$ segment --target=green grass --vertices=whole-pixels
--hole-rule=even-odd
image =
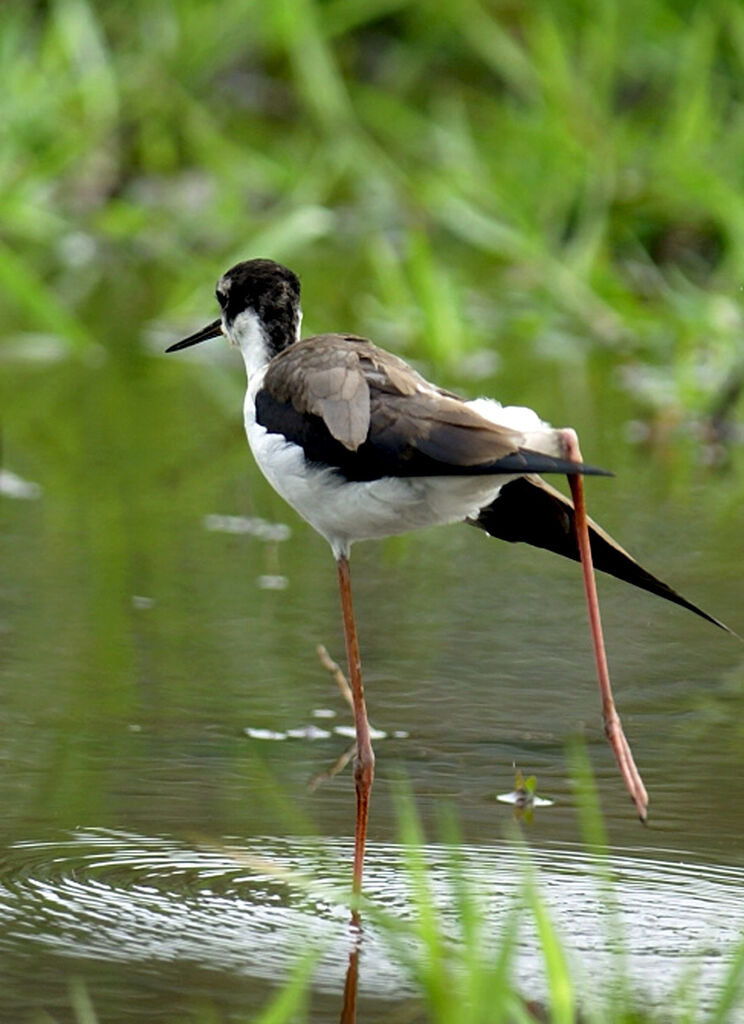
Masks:
[[[616,903],[605,832],[593,779],[584,748],[578,747],[570,753],[582,837],[595,858],[596,875],[586,883],[595,889],[604,913],[606,948],[612,950],[613,969],[590,986],[590,1002],[585,978],[581,995],[568,956],[540,891],[540,872],[532,865],[528,845],[523,845],[523,881],[521,894],[513,904],[504,908],[504,920],[496,950],[492,949],[493,937],[475,891],[464,880],[458,858],[459,835],[450,817],[443,828],[451,850],[449,915],[456,918],[460,929],[455,937],[446,934],[445,922],[427,882],[423,837],[411,800],[399,800],[402,838],[408,849],[405,865],[413,907],[412,924],[391,919],[371,906],[369,916],[383,931],[398,962],[406,965],[416,987],[424,1019],[435,1024],[523,1024],[537,1019],[555,1024],[573,1024],[578,1020],[601,1024],[683,1024],[722,1024],[735,1021],[744,1006],[744,938],[729,956],[729,964],[718,993],[707,992],[704,1009],[692,975],[671,994],[663,1010],[648,1008],[643,988],[634,982],[628,963],[629,950]],[[519,984],[516,961],[520,928],[534,928],[545,981],[547,1001],[539,1002]],[[514,835],[515,843],[524,842],[520,834]]]
[[[410,796],[398,796],[401,836],[406,851],[403,868],[411,901],[411,920],[395,918],[373,903],[367,905],[362,916],[379,928],[395,962],[404,965],[416,991],[414,1018],[438,1024],[527,1024],[536,1020],[557,1024],[574,1024],[578,1021],[602,1024],[734,1024],[744,1007],[744,938],[728,956],[728,965],[718,992],[701,992],[689,971],[662,1008],[649,1008],[642,984],[635,983],[628,962],[628,947],[615,898],[608,845],[591,770],[583,746],[570,752],[581,834],[596,863],[595,877],[586,881],[594,889],[604,911],[606,949],[612,950],[613,969],[580,990],[568,955],[541,893],[539,871],[532,865],[529,849],[520,833],[513,838],[523,851],[523,881],[520,895],[504,911],[497,946],[493,949],[493,924],[488,924],[476,890],[466,881],[458,853],[460,838],[452,816],[445,817],[442,831],[450,850],[449,895],[435,897],[428,880],[423,834]],[[547,999],[539,1001],[518,982],[517,956],[520,930],[534,929],[543,969]],[[296,993],[306,961],[302,960],[286,992]],[[457,921],[457,934],[451,935],[451,919]],[[447,904],[448,927],[440,907]],[[362,944],[361,976],[365,968]]]
[[[582,747],[571,752],[580,829],[595,864],[595,874],[586,878],[587,888],[594,889],[601,908],[597,914],[606,925],[605,946],[612,951],[612,968],[601,977],[576,979],[570,956],[542,897],[540,871],[533,865],[525,836],[516,831],[512,838],[522,853],[522,882],[515,898],[505,900],[495,946],[493,921],[488,920],[474,882],[468,881],[460,855],[460,837],[452,815],[444,817],[441,831],[449,851],[448,890],[435,892],[430,884],[423,832],[408,791],[397,795],[403,851],[402,869],[410,899],[406,919],[394,915],[374,901],[363,900],[361,958],[358,966],[362,987],[364,976],[364,929],[371,926],[379,933],[393,961],[404,968],[415,995],[387,1010],[394,1020],[454,1024],[578,1024],[736,1024],[744,1007],[744,938],[734,950],[722,951],[729,961],[718,991],[702,991],[689,970],[661,1007],[650,1005],[642,981],[634,980],[615,898],[607,841],[588,760]],[[315,955],[310,950],[301,957],[289,979],[254,1020],[258,1024],[287,1024],[310,1020],[309,997]],[[525,930],[535,932],[544,979],[545,999],[520,984],[518,962],[520,936]],[[78,986],[75,993],[79,1024],[88,1024],[92,1009]],[[312,894],[315,884],[311,877],[293,878],[281,875],[290,886]],[[193,1020],[212,1021],[197,1014]]]
[[[671,420],[707,408],[728,374],[738,368],[740,269],[744,255],[744,9],[738,2],[521,3],[367,0],[223,1],[217,14],[206,0],[176,2],[53,0],[44,5],[5,5],[0,15],[0,50],[6,77],[2,97],[3,155],[0,161],[0,304],[7,333],[31,347],[33,334],[55,334],[75,353],[95,344],[121,348],[149,323],[189,323],[212,314],[211,282],[226,264],[257,253],[286,260],[300,269],[312,302],[310,327],[346,324],[461,376],[490,365],[476,358],[483,350],[582,368],[596,355],[644,411]]]

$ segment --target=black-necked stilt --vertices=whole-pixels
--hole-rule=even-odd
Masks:
[[[428,382],[401,359],[354,335],[332,333],[300,340],[300,282],[292,271],[270,260],[257,259],[236,264],[220,278],[215,289],[222,315],[202,330],[168,348],[169,353],[223,334],[241,350],[249,378],[243,414],[249,444],[260,469],[279,494],[329,542],[336,560],[357,738],[355,777],[357,799],[353,885],[360,892],[369,798],[374,768],[350,589],[349,554],[353,541],[383,537],[434,524],[466,522],[507,541],[523,541],[581,561],[606,731],[627,788],[642,820],[646,820],[647,795],[615,711],[606,664],[592,566],[674,602],[718,625],[723,625],[642,568],[585,513],[581,475],[604,473],[583,464],[574,431],[552,428],[528,408],[502,406],[491,400],[466,401]],[[573,502],[541,480],[537,473],[567,473]]]

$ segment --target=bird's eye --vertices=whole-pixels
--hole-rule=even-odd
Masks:
[[[216,289],[215,294],[218,302],[221,308],[225,307],[227,301],[227,297],[220,289]]]

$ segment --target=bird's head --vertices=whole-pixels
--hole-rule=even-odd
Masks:
[[[221,317],[194,334],[170,346],[166,352],[176,351],[224,333],[233,344],[240,347],[246,360],[254,364],[267,361],[298,339],[302,315],[300,305],[300,281],[292,271],[278,263],[265,259],[255,259],[238,263],[223,274],[216,284],[216,295],[221,311]]]

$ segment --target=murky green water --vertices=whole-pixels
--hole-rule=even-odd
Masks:
[[[271,492],[252,465],[240,424],[241,372],[133,355],[123,362],[6,366],[2,416],[4,465],[44,488],[38,499],[0,498],[2,574],[0,581],[0,842],[0,1004],[3,1020],[30,1020],[44,1009],[58,1020],[70,1019],[69,978],[82,977],[102,1020],[178,1020],[193,1007],[217,1005],[245,1013],[262,1004],[308,935],[330,948],[316,977],[316,1018],[331,1019],[339,999],[348,938],[343,902],[315,906],[259,871],[258,856],[292,867],[308,865],[336,885],[346,881],[354,806],[349,770],[309,792],[307,784],[347,747],[348,712],[313,650],[320,641],[340,660],[342,645],[333,564],[326,546]],[[652,800],[648,829],[636,823],[602,734],[578,569],[541,552],[499,544],[462,526],[356,548],[352,565],[371,720],[380,731],[368,857],[369,890],[404,915],[390,782],[405,774],[428,832],[433,878],[439,862],[437,820],[443,803],[457,807],[468,862],[485,886],[485,903],[494,915],[515,871],[503,834],[513,812],[494,798],[513,787],[515,763],[555,805],[540,809],[525,835],[542,863],[549,899],[570,946],[589,956],[599,925],[587,897],[587,859],[575,850],[579,837],[565,754],[568,739],[585,737],[618,865],[620,899],[628,904],[635,975],[657,1000],[672,966],[700,955],[710,978],[737,934],[744,855],[743,650],[739,642],[686,613],[608,579],[599,581],[606,635],[618,706]],[[649,566],[692,599],[742,632],[739,488],[734,477],[708,476],[678,449],[647,456],[622,442],[626,408],[555,393],[549,379],[507,399],[534,401],[551,420],[578,426],[587,458],[618,470],[618,479],[589,482],[589,510]],[[373,934],[361,960],[361,998],[371,1013],[409,997],[408,983]],[[247,532],[227,532],[217,514],[289,525],[288,539],[249,521]],[[525,985],[539,987],[533,954],[525,941]]]

